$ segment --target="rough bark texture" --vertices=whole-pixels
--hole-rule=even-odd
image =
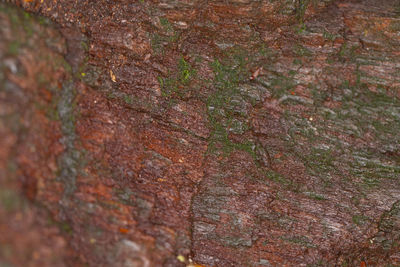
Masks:
[[[115,1],[33,0],[0,4],[0,266],[366,266],[400,266],[400,4],[397,0],[279,1],[236,0],[218,1],[192,0],[179,1],[119,0]]]

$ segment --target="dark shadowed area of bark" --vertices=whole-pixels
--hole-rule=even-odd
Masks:
[[[167,1],[163,0],[115,1],[30,0],[0,3],[0,266],[321,266],[400,266],[400,3],[395,0],[280,1],[248,0],[207,1],[203,0]]]

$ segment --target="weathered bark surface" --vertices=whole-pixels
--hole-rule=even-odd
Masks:
[[[15,3],[19,8],[0,3],[0,265],[25,266],[359,266],[363,260],[370,266],[400,266],[400,4],[397,0],[279,1],[232,0],[228,1],[109,1],[35,0]]]

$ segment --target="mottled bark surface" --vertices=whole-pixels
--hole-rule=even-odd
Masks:
[[[0,5],[0,266],[364,266],[400,266],[400,4],[397,0],[277,1],[232,0],[228,1],[188,0],[184,1],[110,1],[34,0]]]

